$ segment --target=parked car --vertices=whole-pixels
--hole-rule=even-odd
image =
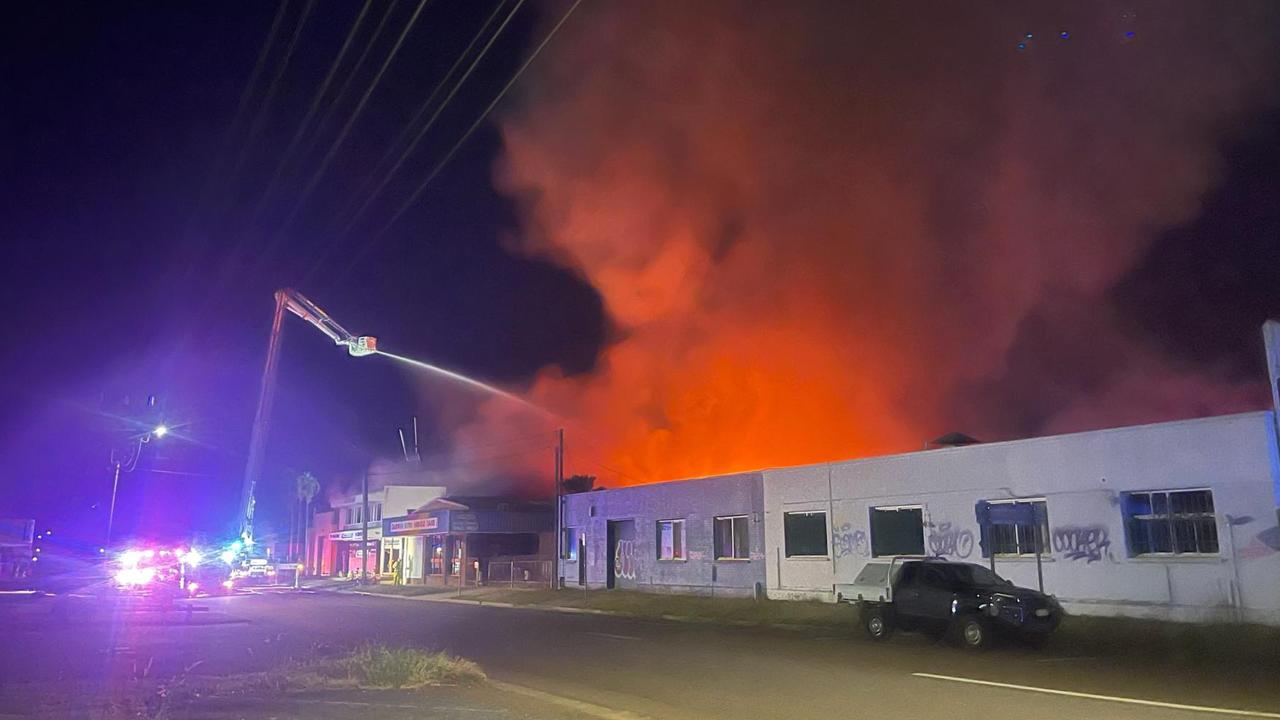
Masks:
[[[886,640],[895,630],[932,632],[939,635],[952,634],[963,646],[974,649],[985,648],[996,635],[1011,636],[1037,645],[1048,638],[1061,621],[1063,610],[1054,598],[1038,591],[1016,586],[982,565],[929,558],[891,558],[867,563],[851,585],[836,584],[837,600],[859,605],[862,626],[873,640]]]

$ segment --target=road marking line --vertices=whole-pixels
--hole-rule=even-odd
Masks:
[[[1280,713],[1202,706],[1114,696],[1054,689],[927,673],[911,673],[916,677],[1017,690],[1119,703],[1216,714],[1264,718],[1280,718]]]
[[[599,632],[591,632],[589,631],[584,633],[584,634],[613,639],[637,641],[643,639],[636,636],[623,635]]]
[[[563,707],[603,720],[650,720],[647,716],[642,715],[628,711],[618,710],[599,705],[527,687],[498,681],[490,680],[489,684],[499,689],[532,698]]]

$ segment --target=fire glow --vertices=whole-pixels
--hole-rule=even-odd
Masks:
[[[1209,125],[1241,105],[1250,89],[1249,59],[1266,48],[1253,33],[1238,58],[1215,55],[1190,14],[1139,55],[1122,42],[1090,46],[1088,79],[1079,79],[1082,44],[1054,55],[1013,52],[1000,11],[938,10],[935,22],[919,23],[914,10],[889,4],[833,6],[814,14],[798,4],[776,3],[742,14],[726,4],[615,4],[580,19],[542,59],[527,103],[501,123],[505,152],[496,181],[525,211],[518,250],[571,267],[599,291],[617,332],[591,373],[571,378],[545,367],[526,396],[566,419],[569,468],[617,485],[921,449],[930,439],[957,428],[981,437],[1065,431],[1242,409],[1257,395],[1236,382],[1181,371],[1119,329],[1105,305],[1108,290],[1150,243],[1150,230],[1185,220],[1212,178]],[[519,426],[542,428],[494,400],[454,436],[458,447],[482,444]],[[1068,332],[1096,350],[1074,363],[1089,384],[1049,396]],[[1102,31],[1108,14],[1082,11],[1072,21],[1073,37]],[[547,475],[544,455],[516,458],[506,470]],[[1106,107],[1124,107],[1132,116],[1099,120]],[[1040,321],[1054,347],[1026,335]],[[909,26],[910,41],[883,40]]]

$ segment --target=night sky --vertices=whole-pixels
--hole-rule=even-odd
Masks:
[[[351,487],[366,468],[400,453],[395,430],[420,415],[427,467],[455,488],[545,488],[552,426],[567,427],[571,471],[596,474],[608,485],[908,450],[953,429],[991,440],[1263,408],[1267,401],[1258,325],[1280,312],[1280,14],[1274,3],[1020,3],[887,7],[881,3],[583,3],[513,89],[404,214],[387,224],[572,3],[553,0],[523,4],[420,144],[354,224],[350,218],[404,147],[394,141],[492,13],[499,24],[515,2],[428,0],[354,122],[347,123],[420,2],[30,3],[10,8],[0,42],[0,275],[8,338],[0,367],[0,516],[26,516],[91,544],[100,538],[110,486],[109,451],[158,419],[178,428],[121,480],[121,534],[179,536],[232,530],[275,288],[296,286],[353,332],[377,335],[385,349],[448,366],[521,392],[562,417],[553,422],[410,373],[385,358],[352,359],[295,318],[289,318],[260,510],[281,527],[293,474],[310,469],[330,488]],[[303,122],[348,33],[366,6],[346,55],[307,123]]]

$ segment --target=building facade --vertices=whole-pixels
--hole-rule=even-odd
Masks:
[[[648,591],[716,595],[755,596],[763,591],[766,576],[762,473],[746,473],[574,494],[563,498],[562,536],[558,578],[563,586],[634,589]]]
[[[943,449],[763,472],[769,597],[833,600],[836,583],[851,583],[867,559],[896,555],[924,555],[987,564],[1019,585],[1045,588],[1071,612],[1187,620],[1241,620],[1280,624],[1280,538],[1276,508],[1280,501],[1280,463],[1274,414],[1269,411]],[[1025,505],[1027,521],[987,524],[980,521],[989,507]]]
[[[406,514],[381,519],[382,546],[394,554],[383,567],[398,567],[398,580],[407,583],[434,583],[471,585],[491,581],[548,584],[551,561],[554,556],[554,516],[551,504],[496,497],[470,497],[451,496],[436,498]]]
[[[1280,625],[1280,464],[1275,413],[1268,411],[959,447],[576,494],[565,497],[559,577],[563,585],[701,594],[764,594],[775,599],[835,601],[835,585],[851,582],[869,559],[899,555],[935,556],[987,565],[1019,585],[1045,588],[1071,612],[1191,621],[1247,621]]]
[[[331,510],[316,513],[308,542],[313,557],[317,559],[317,574],[328,576],[352,576],[367,572],[371,575],[379,575],[389,571],[392,562],[398,560],[399,542],[383,542],[383,516],[405,514],[444,494],[446,489],[441,486],[386,485],[368,494],[367,544],[362,551],[361,542],[366,533],[363,513],[365,505],[363,494],[348,495],[333,501]]]

